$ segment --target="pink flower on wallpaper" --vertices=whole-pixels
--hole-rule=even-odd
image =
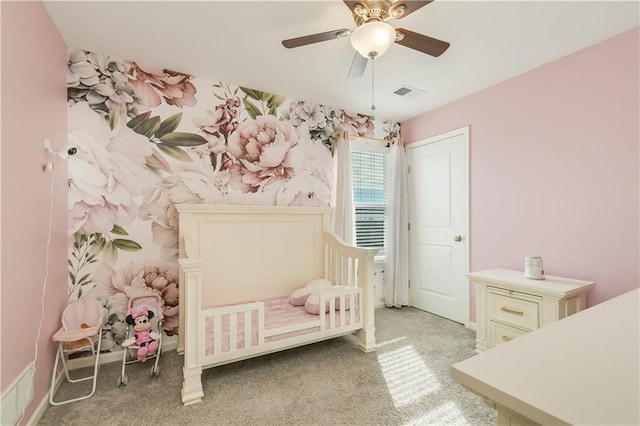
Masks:
[[[174,204],[186,203],[191,204],[212,204],[221,200],[225,190],[224,186],[228,181],[228,172],[220,172],[214,176],[211,169],[203,166],[200,171],[181,171],[179,175],[171,175],[164,178],[160,184],[144,191],[142,200],[139,207],[139,217],[144,220],[152,220],[151,229],[153,242],[160,247],[162,257],[168,259],[178,259],[178,214]]]
[[[238,109],[240,105],[238,100],[228,100],[225,104],[217,105],[214,110],[207,110],[206,115],[193,120],[195,126],[199,128],[205,135],[212,135],[218,137],[226,137],[238,128]]]
[[[217,155],[226,152],[226,139],[227,135],[236,129],[238,125],[236,118],[237,113],[232,117],[226,108],[216,107],[216,110],[208,110],[202,115],[193,119],[193,123],[195,127],[199,128],[202,135],[209,142],[205,145],[201,145],[193,148],[193,151],[201,155]]]
[[[308,130],[304,125],[296,128],[290,122],[280,121],[273,115],[257,116],[255,120],[248,120],[240,124],[236,132],[230,135],[227,146],[227,151],[236,159],[229,169],[231,175],[230,186],[235,189],[240,189],[243,193],[265,191],[277,191],[281,184],[294,175],[292,160],[292,150],[299,142],[310,143],[311,141]]]
[[[325,207],[330,206],[331,198],[331,190],[327,184],[313,175],[296,175],[284,184],[278,192],[276,200],[277,205],[315,207]]]
[[[132,297],[147,294],[157,294],[163,300],[163,329],[168,336],[177,334],[178,328],[179,294],[178,287],[179,279],[177,263],[172,263],[162,260],[148,260],[143,264],[136,264],[132,262],[125,266],[116,270],[105,263],[101,263],[93,273],[93,280],[96,285],[86,296],[101,301],[107,309],[107,321],[111,323],[122,322],[126,319],[128,302]]]
[[[129,81],[133,86],[136,94],[148,108],[152,108],[160,105],[163,98],[168,105],[172,105],[180,107],[189,106],[194,106],[196,102],[195,94],[196,90],[195,86],[191,83],[192,76],[190,75],[169,70],[144,67],[134,62],[129,62],[130,66],[127,75]]]
[[[342,129],[348,131],[350,135],[354,136],[373,137],[374,135],[374,123],[369,116],[353,113],[349,113],[345,111],[342,117]]]
[[[277,193],[277,205],[316,206],[329,206],[331,202],[332,160],[331,154],[321,140],[300,141],[292,150],[291,162],[296,175],[284,183]]]
[[[152,185],[155,180],[145,166],[145,156],[152,154],[151,146],[147,138],[134,132],[122,123],[111,130],[108,123],[85,103],[80,101],[68,109],[69,129],[69,143],[79,148],[77,154],[68,159],[69,187],[68,197],[70,234],[78,232],[83,234],[106,233],[110,232],[114,225],[127,226],[137,215],[137,204],[134,198],[141,194],[142,190]]]

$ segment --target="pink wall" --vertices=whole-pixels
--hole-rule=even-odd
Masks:
[[[589,293],[588,304],[594,305],[639,286],[639,54],[639,32],[637,28],[403,123],[402,131],[405,142],[410,143],[465,126],[470,125],[470,250],[472,271],[494,268],[523,269],[523,257],[529,254],[542,255],[546,274],[597,281],[597,286]],[[475,298],[472,290],[471,317],[475,319]]]
[[[43,171],[43,166],[49,157],[45,154],[43,140],[51,137],[54,148],[60,149],[66,145],[67,123],[66,90],[67,48],[41,2],[2,2],[2,99],[1,188],[2,203],[1,226],[1,250],[2,260],[1,283],[1,389],[3,393],[34,358],[35,347],[45,273],[47,237],[48,233],[51,183],[54,178],[53,219],[45,309],[38,347],[34,400],[27,410],[22,423],[26,423],[48,389],[54,353],[50,337],[60,324],[60,315],[67,302],[67,167],[63,161],[57,161],[55,174]]]

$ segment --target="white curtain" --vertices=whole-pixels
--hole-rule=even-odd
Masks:
[[[355,245],[355,212],[353,196],[351,152],[351,145],[348,132],[342,131],[338,138],[336,144],[334,163],[334,203],[334,212],[332,220],[332,228],[334,233],[344,241],[347,245]]]
[[[386,260],[384,290],[384,297],[385,305],[389,307],[399,307],[408,305],[408,221],[407,194],[407,181],[405,151],[401,140],[397,140],[390,148],[388,156],[387,199],[387,221]]]

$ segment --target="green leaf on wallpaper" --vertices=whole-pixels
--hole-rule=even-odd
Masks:
[[[74,247],[77,248],[81,247],[87,240],[87,238],[86,234],[81,234],[77,232],[75,233],[74,234]]]
[[[156,148],[157,145],[152,145],[152,154],[145,157],[147,167],[151,168],[154,172],[158,170],[162,170],[167,172],[171,172],[171,168],[169,164],[166,160]]]
[[[176,114],[169,117],[162,122],[159,128],[155,133],[155,136],[159,138],[165,135],[165,134],[173,132],[177,128],[181,121],[183,113],[181,112]]]
[[[118,119],[119,117],[116,109],[112,109],[114,110],[110,110],[109,115],[109,125],[111,130],[114,130],[118,122]]]
[[[94,256],[102,252],[103,248],[105,247],[106,241],[102,233],[98,233],[96,234],[92,234],[95,235],[95,239],[92,238],[92,243],[91,241],[90,246],[87,252],[90,256]]]
[[[142,249],[142,246],[134,241],[126,239],[114,239],[113,241],[112,239],[112,244],[119,249],[130,252],[138,251],[138,250]]]
[[[90,274],[87,274],[83,276],[75,283],[80,286],[81,285],[85,284],[89,282]]]
[[[262,101],[268,103],[273,102],[273,99],[278,97],[277,96],[277,95],[267,92],[262,92]]]
[[[247,112],[252,119],[255,119],[257,116],[262,115],[261,111],[259,110],[257,106],[247,99],[245,97],[244,101],[244,105]]]
[[[116,224],[115,223],[111,231],[109,232],[118,235],[129,235],[127,231],[123,228],[120,226]]]
[[[263,92],[261,91],[256,90],[243,87],[239,88],[250,97],[253,99],[258,100],[262,100]]]
[[[143,122],[147,120],[150,116],[152,112],[148,111],[147,112],[140,114],[132,119],[127,123],[127,126],[132,129],[134,129]]]
[[[192,162],[192,160],[188,153],[181,148],[176,146],[166,145],[161,143],[156,146],[166,154],[175,159],[181,161],[188,162]]]
[[[206,139],[199,135],[191,133],[177,132],[173,132],[167,134],[160,137],[161,142],[166,145],[177,146],[197,146],[208,143]]]
[[[266,99],[267,104],[270,108],[275,106],[276,108],[283,104],[286,99],[286,97],[273,94],[269,94],[271,95]]]
[[[269,109],[268,114],[276,116],[277,114],[277,106],[274,104],[270,105],[269,104]]]
[[[105,261],[111,265],[113,265],[116,263],[118,256],[118,248],[111,242],[107,242],[103,251],[102,254],[104,261]]]
[[[137,126],[133,129],[135,132],[145,136],[150,137],[159,129],[161,124],[160,117],[155,116],[143,122]]]

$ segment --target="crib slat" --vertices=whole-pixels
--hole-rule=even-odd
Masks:
[[[237,313],[232,313],[234,314],[229,314],[229,350],[232,351],[237,350]]]
[[[265,305],[261,304],[258,307],[258,345],[262,345],[264,344],[265,334],[265,329],[264,306]]]
[[[324,307],[325,300],[321,292],[320,299],[319,311],[320,325],[320,330],[323,331],[326,329],[326,314],[325,309],[322,309],[323,305]]]
[[[213,353],[218,354],[222,352],[222,315],[214,315],[214,338]]]
[[[253,345],[252,321],[252,311],[248,310],[244,312],[244,347],[245,349]]]
[[[329,310],[330,316],[329,320],[330,324],[330,329],[334,329],[336,325],[335,316],[335,297],[336,296],[332,295],[329,300]],[[326,309],[324,304],[322,304],[320,309]]]
[[[350,319],[350,325],[354,325],[355,323],[355,317],[356,297],[359,301],[360,297],[357,297],[357,293],[351,295],[349,303],[350,307],[350,313],[349,311]]]

